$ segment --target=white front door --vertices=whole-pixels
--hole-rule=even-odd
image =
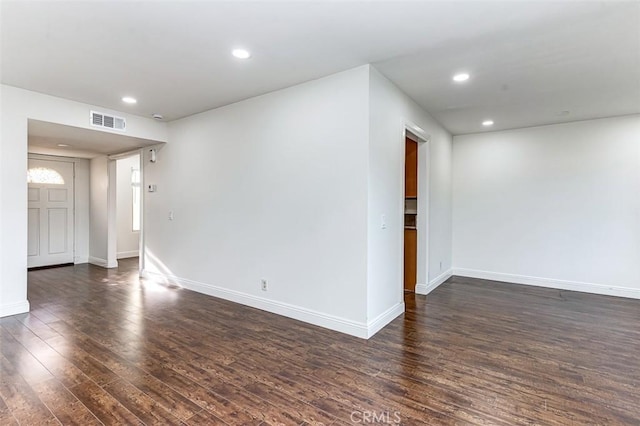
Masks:
[[[74,259],[74,163],[67,161],[33,159],[29,158],[28,176],[28,267],[35,267],[69,263],[73,263]]]

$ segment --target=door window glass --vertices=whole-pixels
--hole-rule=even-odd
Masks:
[[[37,167],[31,168],[27,171],[27,182],[37,184],[49,184],[64,185],[65,183],[64,179],[57,171],[50,168],[42,167]]]

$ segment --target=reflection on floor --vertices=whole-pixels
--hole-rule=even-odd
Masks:
[[[85,265],[29,272],[30,313],[1,319],[0,424],[38,425],[47,423],[112,424],[362,424],[365,420],[400,424],[639,424],[638,390],[640,386],[640,310],[638,301],[468,279],[453,278],[428,296],[406,295],[407,312],[368,341],[362,340],[193,292],[154,285],[137,279],[137,259],[124,259],[116,271]]]

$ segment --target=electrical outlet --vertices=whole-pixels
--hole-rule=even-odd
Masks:
[[[261,279],[261,287],[262,291],[266,291],[268,290],[268,286],[267,281],[266,279]]]
[[[442,261],[440,261],[439,264],[440,271],[442,271]]]

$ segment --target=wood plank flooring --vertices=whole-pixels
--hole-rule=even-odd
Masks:
[[[362,340],[189,291],[163,287],[137,278],[136,259],[121,261],[117,271],[84,265],[29,272],[29,297],[33,312],[0,319],[0,425],[80,424],[305,425],[391,424],[566,425],[640,425],[640,301],[453,277],[427,297],[406,294],[407,312],[368,341]]]

